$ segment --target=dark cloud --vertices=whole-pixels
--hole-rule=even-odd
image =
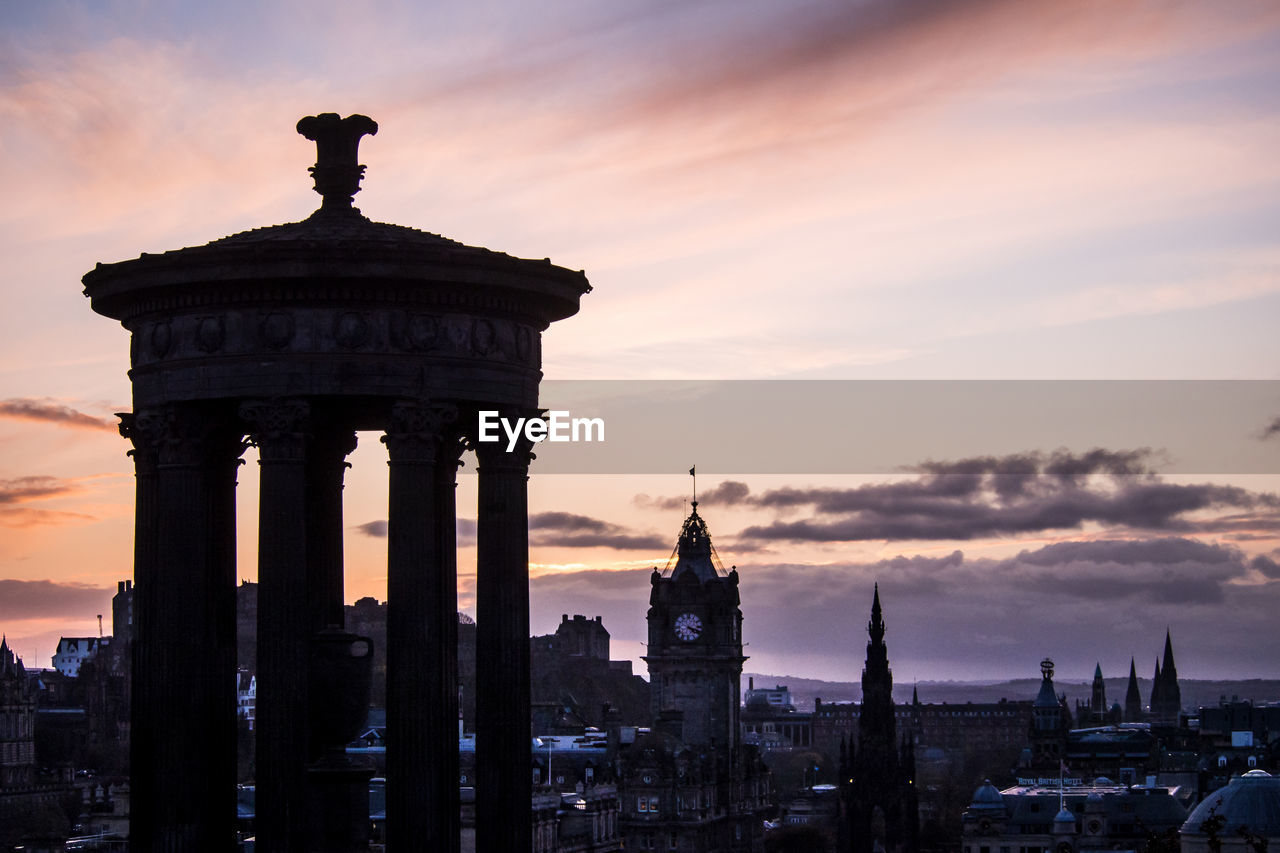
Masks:
[[[363,535],[375,538],[385,538],[387,535],[387,520],[375,520],[354,527],[353,529]]]
[[[1250,563],[1250,567],[1258,571],[1266,577],[1275,580],[1280,580],[1280,563],[1270,557],[1263,555],[1257,555]]]
[[[624,550],[654,550],[663,551],[671,547],[671,542],[655,535],[639,535],[622,526],[587,516],[564,512],[553,511],[533,514],[529,517],[530,545],[538,547],[564,547],[581,548],[600,547]],[[474,545],[476,536],[476,521],[460,517],[457,521],[457,541],[460,546]],[[387,535],[387,520],[376,520],[353,527],[361,535],[384,539]]]
[[[750,490],[746,484],[738,481],[724,481],[711,489],[698,494],[698,501],[700,506],[731,506],[740,504],[748,499]],[[642,494],[634,498],[635,505],[642,507],[667,510],[682,509],[688,510],[689,497],[662,497],[656,498]]]
[[[1276,437],[1276,436],[1280,435],[1280,417],[1277,417],[1270,422],[1264,429],[1260,437],[1264,440]]]
[[[475,521],[471,519],[459,518],[456,521],[456,545],[463,547],[474,545],[475,535]],[[362,535],[374,538],[387,538],[388,521],[380,519],[354,526],[354,530]]]
[[[584,548],[601,547],[622,550],[633,550],[662,551],[671,547],[671,542],[657,535],[637,534],[620,525],[587,516],[564,512],[552,512],[534,513],[529,520],[530,531],[534,533],[529,544],[539,547],[565,547]]]
[[[1208,484],[1175,484],[1164,481],[1148,464],[1155,454],[1145,449],[1119,452],[1097,449],[1084,453],[1029,453],[926,462],[914,469],[915,479],[847,488],[780,488],[753,495],[745,484],[728,480],[712,490],[716,502],[726,505],[809,513],[809,518],[749,526],[737,535],[742,540],[835,542],[873,540],[970,540],[974,538],[1081,529],[1087,524],[1182,533],[1266,531],[1280,521],[1280,497],[1231,486]],[[664,508],[677,505],[675,499],[639,497],[637,503]],[[1211,518],[1206,512],[1249,511]]]
[[[111,589],[76,583],[62,583],[46,580],[26,580],[0,579],[0,620],[13,621],[62,617],[72,620],[88,619],[98,614],[110,613],[110,600],[113,593]]]
[[[101,418],[95,417],[48,399],[11,398],[0,401],[0,418],[43,422],[72,428],[102,430],[114,432],[118,429],[114,422]]]

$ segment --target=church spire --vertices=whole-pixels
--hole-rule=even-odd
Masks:
[[[1178,726],[1181,709],[1181,697],[1172,647],[1170,632],[1167,628],[1163,656],[1163,662],[1159,672],[1158,680],[1159,702],[1158,707],[1153,697],[1152,710],[1154,721],[1164,725]]]
[[[1163,656],[1162,673],[1167,682],[1176,682],[1177,676],[1177,672],[1171,642],[1171,633],[1167,627]]]
[[[1131,665],[1125,700],[1124,722],[1140,722],[1142,717],[1142,705],[1136,672],[1136,661],[1131,656]]]

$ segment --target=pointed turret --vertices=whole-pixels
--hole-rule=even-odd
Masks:
[[[1103,715],[1107,713],[1108,709],[1105,694],[1105,684],[1099,663],[1096,664],[1092,685],[1092,692],[1090,705],[1090,709],[1093,715]]]
[[[1140,722],[1142,718],[1142,703],[1136,673],[1136,661],[1131,657],[1131,666],[1127,688],[1123,718],[1125,722]]]

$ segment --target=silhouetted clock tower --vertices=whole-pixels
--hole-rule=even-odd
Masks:
[[[731,751],[739,741],[740,680],[744,661],[741,634],[742,621],[736,568],[725,572],[714,552],[705,522],[697,512],[697,501],[683,525],[673,558],[664,571],[654,571],[648,617],[648,654],[644,657],[650,673],[651,711],[656,721],[665,710],[683,712],[682,741]]]

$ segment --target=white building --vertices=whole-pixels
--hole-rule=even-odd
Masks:
[[[53,667],[64,676],[77,678],[82,664],[96,655],[100,648],[105,648],[110,642],[111,637],[87,637],[73,638],[63,637],[59,641],[56,652],[52,659]]]

